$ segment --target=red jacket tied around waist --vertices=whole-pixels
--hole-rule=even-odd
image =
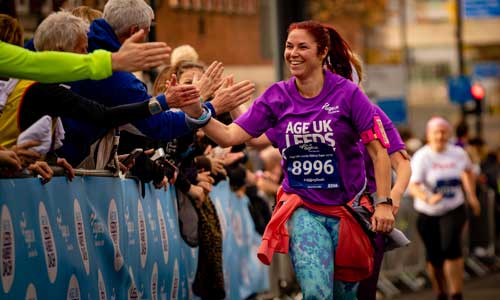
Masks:
[[[278,201],[275,209],[263,235],[262,242],[257,255],[260,261],[268,266],[271,262],[274,252],[283,253],[288,253],[289,247],[289,237],[286,223],[296,209],[303,206],[311,210],[328,216],[332,216],[340,218],[338,246],[335,255],[334,278],[338,280],[353,282],[359,281],[370,276],[373,268],[373,247],[368,237],[361,226],[347,209],[342,206],[330,206],[318,205],[306,202],[302,198],[295,194],[289,194],[280,189],[277,196]],[[361,203],[366,202],[367,199],[362,199]]]

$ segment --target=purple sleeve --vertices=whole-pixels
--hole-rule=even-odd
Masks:
[[[376,114],[374,107],[370,101],[364,93],[360,89],[356,87],[354,91],[350,102],[351,118],[356,130],[360,134],[369,129],[373,128],[374,124],[373,119]]]
[[[375,113],[380,117],[390,144],[388,149],[388,154],[390,155],[398,151],[404,150],[406,149],[405,145],[400,136],[398,131],[390,119],[382,109],[378,106],[374,104]]]
[[[269,91],[271,88],[263,94],[258,98],[255,101],[248,110],[244,114],[237,118],[234,122],[238,125],[250,135],[255,138],[258,137],[269,129],[273,127],[276,122],[276,118],[269,103],[268,98],[271,93]]]

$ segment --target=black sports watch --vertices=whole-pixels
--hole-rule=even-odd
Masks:
[[[392,206],[393,204],[393,202],[391,198],[389,197],[380,197],[376,198],[375,202],[375,206],[380,205],[378,204],[383,204]]]
[[[151,114],[151,115],[155,115],[163,111],[162,107],[159,101],[154,98],[154,97],[150,99],[148,104],[149,110]]]

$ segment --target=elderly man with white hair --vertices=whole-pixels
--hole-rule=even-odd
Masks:
[[[92,22],[88,35],[88,48],[90,52],[99,49],[111,51],[116,51],[126,39],[141,29],[149,32],[154,13],[150,6],[143,0],[109,0],[104,7],[103,19],[97,19]],[[113,106],[140,101],[153,98],[148,92],[145,85],[131,73],[125,72],[116,72],[108,79],[97,81],[82,81],[70,83],[72,90],[79,94],[108,106]],[[131,123],[127,130],[135,135],[142,135],[154,140],[169,140],[190,133],[193,127],[189,120],[183,112],[174,112],[168,111],[149,118]],[[78,165],[89,153],[83,153],[81,149],[88,149],[91,143],[103,135],[105,131],[99,127],[84,125],[80,122],[65,119],[64,123],[67,133],[67,138],[61,152],[73,164]],[[174,84],[170,86],[165,95],[156,96],[159,102],[165,99],[171,109],[175,107],[182,108],[192,104],[191,100],[199,98],[199,94],[195,86],[179,85]],[[216,108],[208,106],[204,109],[203,117],[215,114],[215,110],[219,110],[218,113],[232,109],[232,107]],[[242,84],[231,88],[237,93]],[[137,138],[128,139],[128,144],[133,143]],[[233,105],[240,105],[235,97]],[[121,146],[123,148],[124,137],[122,133]],[[248,88],[248,84],[243,86]]]

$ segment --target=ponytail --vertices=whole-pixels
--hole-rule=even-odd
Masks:
[[[325,27],[329,35],[330,43],[328,46],[329,51],[325,59],[325,63],[328,69],[333,72],[343,77],[352,81],[352,52],[349,46],[345,40],[340,36],[336,30],[331,27]]]

